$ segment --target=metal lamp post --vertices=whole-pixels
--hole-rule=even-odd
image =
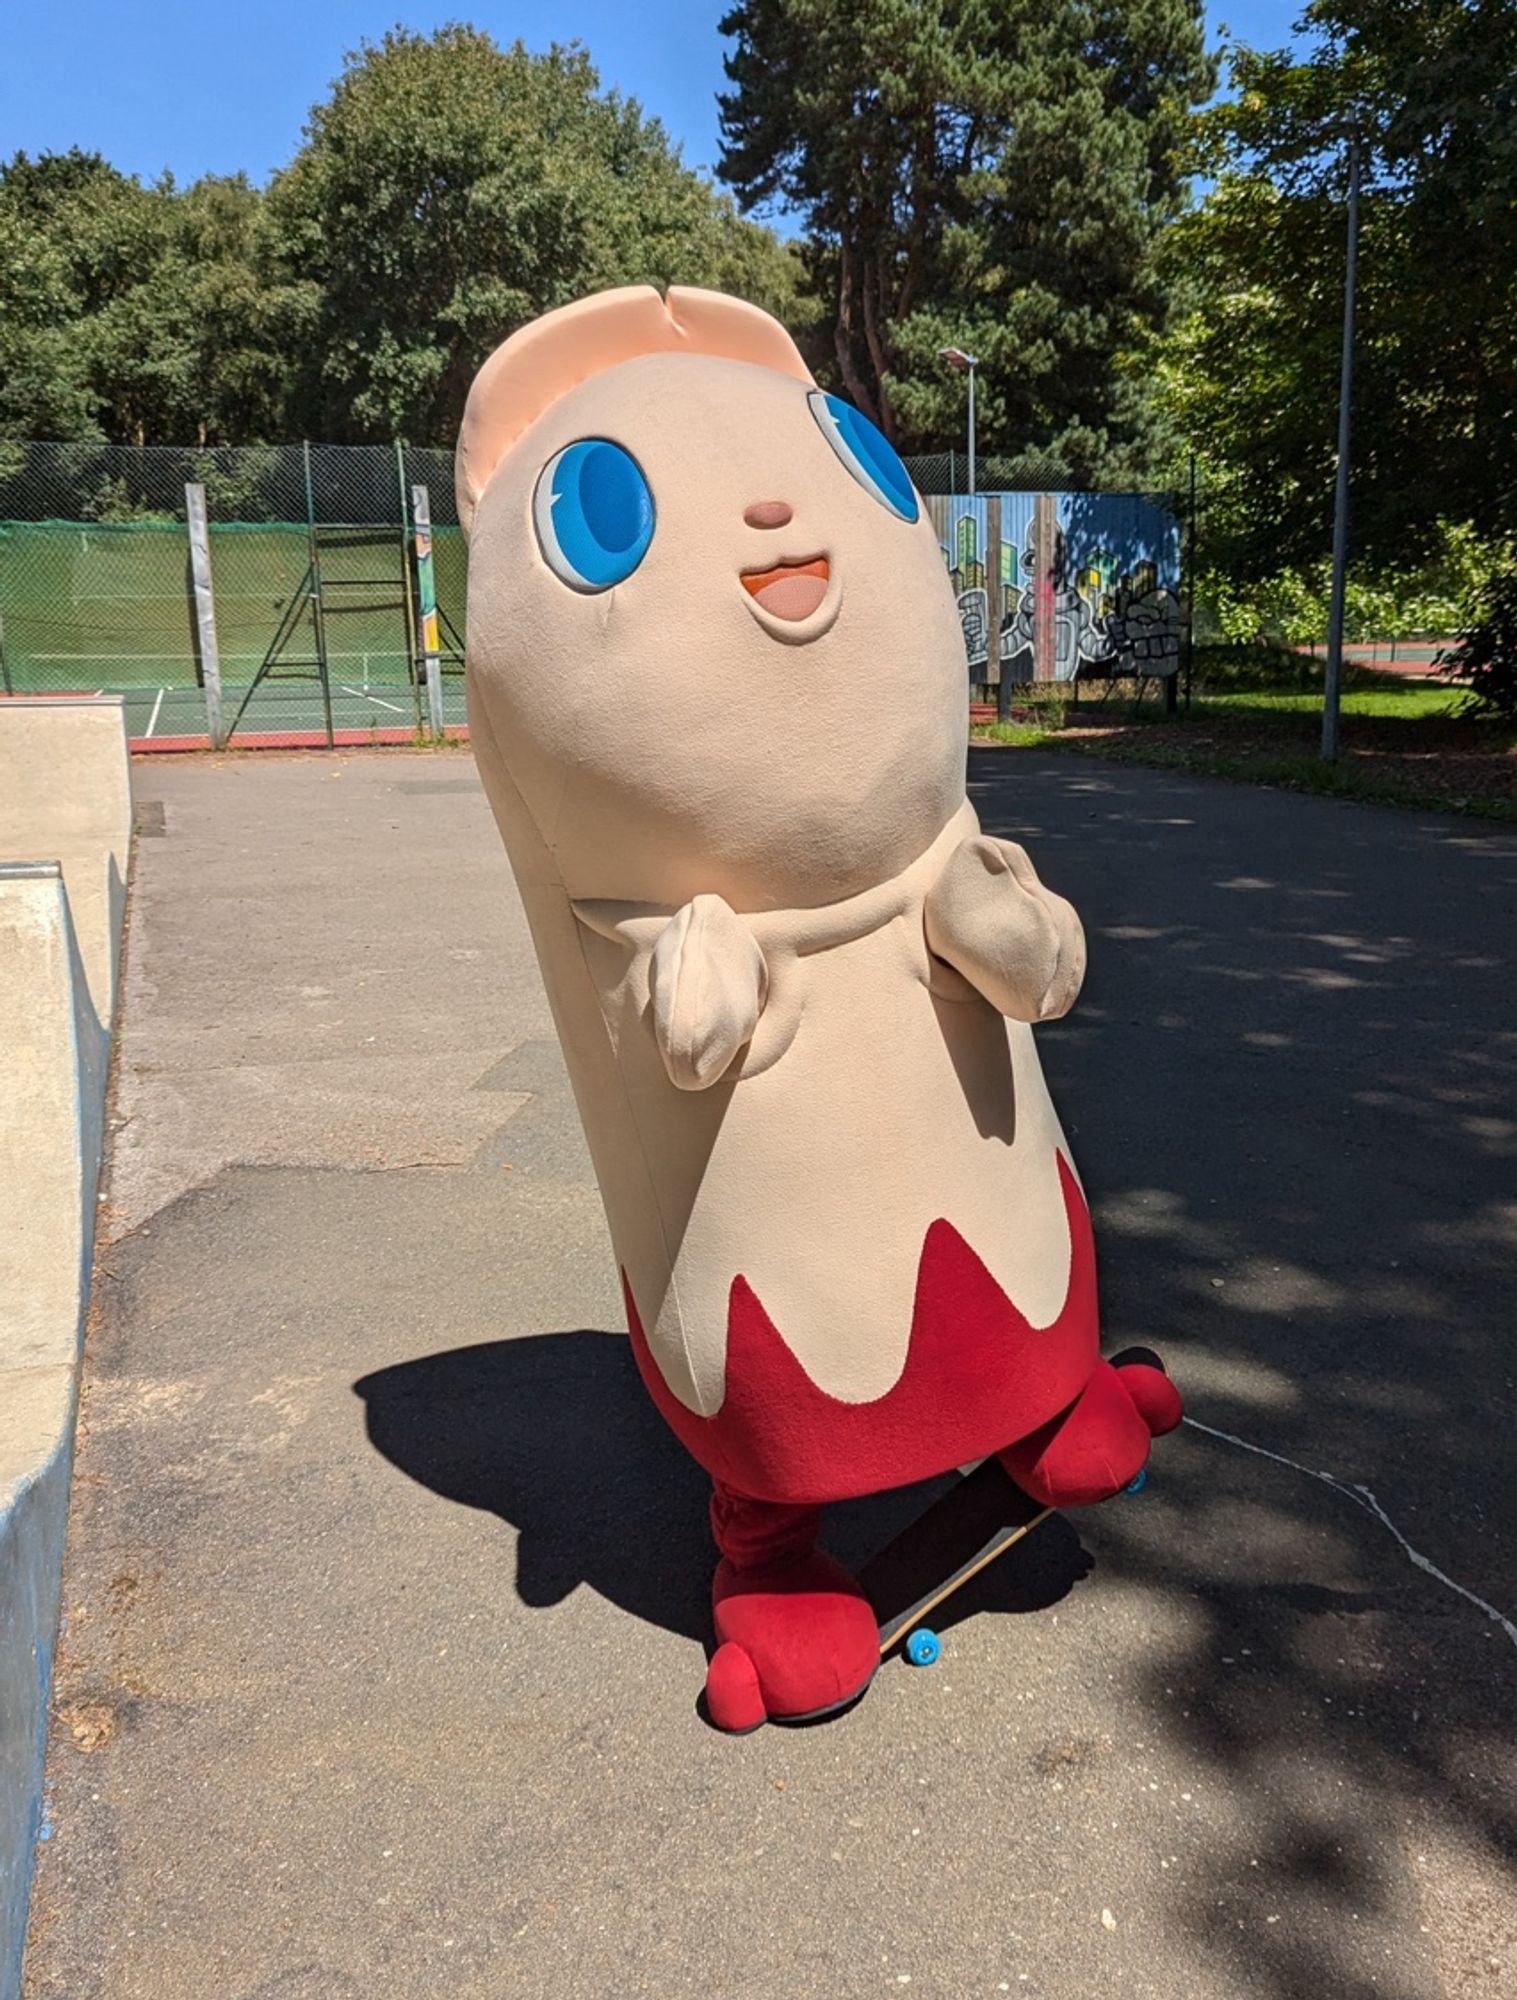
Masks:
[[[968,377],[968,487],[971,495],[977,490],[976,461],[975,374],[978,361],[976,357],[957,347],[946,347],[939,350],[939,356],[955,368],[967,371]]]
[[[1331,586],[1320,757],[1332,763],[1337,757],[1345,594],[1349,491],[1350,428],[1361,168],[1360,131],[1353,127],[1348,134],[1348,163],[1347,236]]]

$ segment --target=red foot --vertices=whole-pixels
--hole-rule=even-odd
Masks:
[[[718,1647],[709,1665],[706,1686],[708,1712],[717,1727],[734,1732],[750,1730],[766,1719],[801,1720],[846,1705],[866,1688],[879,1662],[878,1630],[873,1612],[853,1576],[829,1556],[814,1550],[794,1561],[757,1570],[738,1570],[725,1557],[718,1567],[712,1591]]]
[[[719,1729],[736,1734],[748,1733],[767,1720],[767,1712],[753,1661],[738,1642],[729,1641],[718,1647],[708,1666],[706,1685],[707,1708],[712,1721]]]
[[[1180,1396],[1162,1368],[1137,1360],[1118,1367],[1101,1360],[1082,1394],[1067,1411],[999,1454],[1009,1473],[1023,1489],[1047,1506],[1088,1505],[1107,1499],[1125,1487],[1147,1463],[1151,1438],[1175,1428],[1184,1412]]]

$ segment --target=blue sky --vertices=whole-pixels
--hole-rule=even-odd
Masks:
[[[261,184],[297,147],[306,113],[340,69],[344,52],[400,19],[409,27],[427,30],[451,18],[466,18],[504,42],[520,38],[533,48],[577,38],[587,44],[603,76],[661,118],[694,166],[711,166],[718,148],[715,93],[722,85],[721,0],[562,0],[556,6],[461,0],[432,12],[381,0],[255,0],[251,6],[192,0],[44,0],[44,4],[9,8],[0,76],[0,156],[81,145],[148,179],[167,167],[181,180],[243,168]],[[1244,40],[1271,47],[1287,40],[1301,0],[1210,0],[1214,33],[1224,24]]]

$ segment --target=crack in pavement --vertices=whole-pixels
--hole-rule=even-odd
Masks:
[[[1414,1566],[1472,1604],[1497,1625],[1513,1645],[1517,1648],[1517,1625],[1489,1602],[1450,1577],[1413,1546],[1384,1510],[1372,1490],[1360,1484],[1349,1484],[1326,1471],[1309,1467],[1281,1454],[1187,1416],[1182,1420],[1186,1425],[1211,1437],[1290,1468],[1331,1487],[1378,1520],[1396,1540]]]

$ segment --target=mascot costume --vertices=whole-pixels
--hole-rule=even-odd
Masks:
[[[544,316],[497,349],[472,385],[459,444],[457,501],[470,542],[468,690],[471,743],[519,885],[610,1225],[636,1362],[659,1411],[713,1480],[715,1647],[705,1684],[710,1718],[729,1731],[819,1715],[854,1701],[879,1665],[876,1619],[855,1577],[816,1546],[821,1504],[920,1480],[993,1454],[1042,1505],[1093,1504],[1121,1490],[1182,1411],[1176,1390],[1153,1360],[1117,1368],[1100,1357],[1093,1243],[1086,1203],[1040,1070],[1031,1027],[1074,1004],[1086,961],[1081,923],[1014,843],[982,835],[966,794],[966,668],[958,615],[934,531],[895,451],[868,419],[816,385],[786,331],[756,307],[707,291],[614,289]]]

